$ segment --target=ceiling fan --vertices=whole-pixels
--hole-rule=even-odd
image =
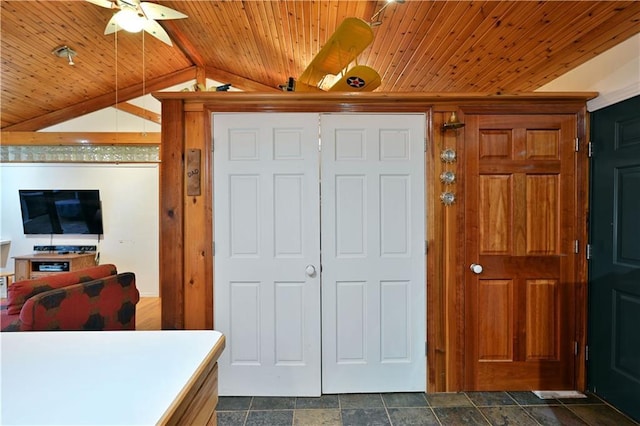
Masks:
[[[137,0],[85,0],[91,3],[105,8],[118,10],[109,21],[106,26],[104,34],[110,34],[123,29],[129,32],[138,32],[143,30],[167,44],[171,46],[172,44],[169,36],[162,26],[156,20],[182,19],[188,16],[171,8],[154,3]]]

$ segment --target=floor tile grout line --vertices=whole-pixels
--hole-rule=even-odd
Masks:
[[[472,407],[476,409],[485,420],[486,421],[488,425],[492,425],[492,423],[485,414],[476,403],[468,394],[468,392],[463,392],[471,404]]]
[[[437,414],[434,409],[428,401],[427,401],[432,412],[434,416],[434,417],[440,426],[444,426],[441,420]]]
[[[509,398],[518,406],[520,406],[520,404],[509,392],[505,391],[504,393],[506,394],[508,398]]]
[[[245,414],[244,419],[243,426],[246,426],[248,419],[251,407],[253,403],[253,398],[255,397],[251,397],[251,400],[249,401],[249,405]]]
[[[525,408],[526,406],[521,404],[513,395],[507,391],[503,392],[514,402],[515,402],[516,406],[520,408],[523,412],[539,426],[543,426],[541,422],[540,422],[534,417],[530,411]]]
[[[463,392],[465,396],[469,401],[470,402],[472,407],[476,409],[485,420],[488,423],[486,424],[490,426],[493,424],[492,423],[482,410],[480,410],[480,409],[468,394],[467,392]]]
[[[571,413],[576,416],[579,420],[584,422],[585,424],[589,424],[588,420],[584,418],[578,413],[577,413],[568,406],[569,405],[562,404],[562,407],[564,407]]]
[[[382,394],[379,394],[380,397],[388,420],[389,420],[389,425],[394,426],[390,415],[388,409],[387,404]]]

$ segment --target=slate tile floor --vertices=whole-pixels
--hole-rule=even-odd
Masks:
[[[358,394],[324,395],[316,398],[276,397],[220,397],[218,405],[218,426],[311,426],[334,425],[338,426],[381,425],[397,426],[404,425],[516,425],[521,426],[536,425],[615,426],[640,425],[593,395],[580,399],[564,399],[542,400],[530,392],[466,392],[429,394],[421,393]]]

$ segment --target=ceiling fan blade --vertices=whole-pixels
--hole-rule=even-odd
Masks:
[[[146,16],[146,17],[150,19],[157,20],[178,19],[187,18],[187,15],[170,8],[158,4],[147,2],[141,2],[140,7]]]
[[[147,19],[143,28],[146,32],[160,40],[170,46],[172,46],[171,40],[169,36],[162,26],[157,22],[153,20]]]
[[[108,22],[104,32],[105,35],[113,33],[114,33],[122,28],[117,24],[116,19],[116,14],[114,14]]]
[[[109,0],[85,0],[88,2],[96,5],[102,7],[106,8],[113,9],[117,8],[117,4]]]

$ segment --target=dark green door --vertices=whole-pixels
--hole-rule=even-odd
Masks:
[[[590,231],[592,254],[590,265],[589,301],[589,389],[635,419],[640,420],[640,95],[631,99],[595,112],[592,117],[592,141],[594,145],[591,176]]]

